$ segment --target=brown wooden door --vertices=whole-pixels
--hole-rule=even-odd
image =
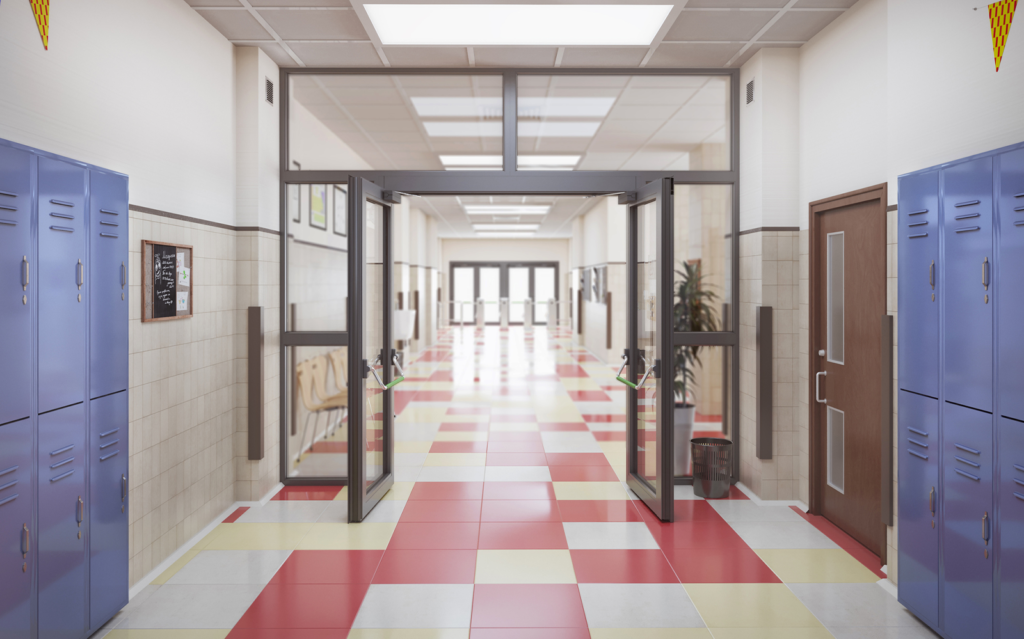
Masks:
[[[812,452],[814,464],[811,511],[824,516],[884,560],[886,533],[881,514],[882,426],[879,408],[882,402],[882,318],[886,313],[886,188],[882,186],[811,204],[811,410]]]

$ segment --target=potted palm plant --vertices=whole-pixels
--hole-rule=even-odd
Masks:
[[[695,405],[692,399],[691,389],[696,385],[695,370],[701,366],[700,353],[702,346],[698,345],[675,346],[674,353],[673,387],[675,398],[674,424],[675,432],[675,476],[687,475],[690,465],[690,445],[695,419]],[[719,330],[718,318],[715,304],[718,295],[704,286],[700,264],[682,262],[676,272],[676,291],[674,309],[674,332],[711,332]]]

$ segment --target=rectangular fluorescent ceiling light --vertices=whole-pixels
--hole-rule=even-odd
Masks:
[[[498,155],[440,155],[439,158],[442,164],[446,166],[481,166],[490,167],[495,166],[500,168],[502,165],[502,156]]]
[[[536,231],[540,228],[538,224],[474,224],[474,229],[479,232],[502,232],[517,231],[521,232],[532,231]]]
[[[530,238],[535,236],[535,233],[531,232],[479,232],[475,235],[480,238],[491,239],[515,239]]]
[[[438,45],[471,46],[506,45],[558,46],[576,45],[622,45],[649,46],[672,9],[672,4],[648,5],[517,4],[364,4],[365,9],[383,45]]]
[[[520,117],[605,118],[615,102],[615,97],[553,96],[519,96],[518,101],[518,113]],[[496,119],[501,118],[503,113],[503,100],[500,96],[486,97],[454,96],[412,96],[410,99],[418,115],[422,118],[446,117],[450,118],[465,117]],[[715,103],[724,103],[724,98]]]
[[[593,138],[602,123],[598,121],[550,121],[520,120],[518,124],[518,136],[523,137],[562,138]],[[499,121],[423,121],[423,125],[429,137],[490,138],[499,138],[503,136],[503,123]]]
[[[444,97],[422,96],[414,96],[410,99],[419,117],[464,117],[501,118],[503,111],[503,99],[499,97],[466,97],[450,96]]]
[[[579,161],[581,156],[577,155],[539,155],[535,156],[521,155],[517,159],[517,163],[520,168],[527,167],[574,167]]]
[[[518,100],[518,113],[520,117],[606,117],[615,101],[615,97],[542,97],[520,96]]]
[[[550,206],[544,205],[471,205],[463,207],[468,215],[543,215],[548,213]]]

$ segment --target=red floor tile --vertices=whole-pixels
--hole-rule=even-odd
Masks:
[[[552,484],[548,482],[485,482],[483,496],[484,500],[530,500],[539,499],[556,500]]]
[[[348,444],[344,441],[319,441],[314,443],[311,449],[311,453],[347,453],[348,449]]]
[[[430,391],[422,390],[416,392],[415,401],[420,402],[449,402],[453,401],[454,391]]]
[[[417,482],[414,486],[409,498],[410,501],[415,500],[479,500],[483,497],[484,482]]]
[[[468,442],[450,441],[436,441],[432,443],[429,453],[474,453],[487,452],[487,441],[472,441]]]
[[[551,466],[610,466],[607,457],[602,453],[547,453],[548,465]]]
[[[647,521],[648,528],[657,541],[662,549],[677,548],[702,549],[711,548],[727,549],[748,548],[746,544],[726,522],[699,521],[679,522],[669,524],[653,524]]]
[[[488,452],[486,459],[486,465],[493,466],[547,466],[547,460],[544,452]]]
[[[468,584],[474,582],[477,550],[405,550],[389,549],[385,553],[373,580],[377,584],[442,584],[457,583]]]
[[[512,628],[472,628],[469,639],[523,639],[524,635],[532,639],[590,639],[591,635],[588,628],[530,628],[526,629]]]
[[[439,429],[440,431],[455,432],[485,432],[489,430],[489,424],[485,422],[483,423],[442,423]]]
[[[557,431],[587,431],[589,430],[585,422],[540,422],[538,425],[540,432]]]
[[[567,522],[638,522],[643,521],[641,514],[636,506],[631,501],[621,500],[561,500],[557,502],[562,521]]]
[[[611,401],[611,399],[603,390],[571,390],[567,393],[573,401],[581,402],[604,401]]]
[[[511,522],[493,523],[485,522],[480,525],[479,549],[564,549],[568,548],[563,526],[560,522]]]
[[[395,414],[401,414],[408,405],[409,403],[413,401],[417,391],[410,391],[395,389],[394,392],[394,404]]]
[[[544,446],[540,439],[529,441],[496,441],[492,438],[488,443],[488,453],[544,453]]]
[[[578,583],[675,583],[679,582],[664,554],[661,550],[647,550],[631,549],[629,550],[572,550],[571,555]]]
[[[664,551],[676,574],[683,583],[780,583],[779,579],[754,551],[745,545],[736,545],[725,548],[669,548]]]
[[[453,370],[438,370],[433,372],[428,379],[433,382],[450,382],[454,381]]]
[[[479,522],[481,514],[481,502],[474,500],[409,500],[406,505],[401,515],[400,522],[412,522],[416,523],[431,522],[454,523],[462,522],[467,523]]]
[[[338,629],[293,629],[271,628],[235,628],[228,635],[228,639],[337,639],[341,634]]]
[[[675,522],[694,521],[709,521],[717,523],[724,523],[724,520],[706,500],[700,499],[695,500],[678,500],[674,502],[674,508]],[[651,519],[653,522],[654,518],[652,513]]]
[[[492,414],[489,420],[493,423],[517,423],[536,422],[537,419],[535,414],[510,415],[506,414]]]
[[[245,512],[250,509],[247,507],[240,507],[235,510],[231,515],[224,519],[222,523],[235,523]]]
[[[447,349],[442,349],[440,350],[429,350],[422,354],[416,361],[419,362],[439,362],[451,358],[451,351]]]
[[[389,544],[388,549],[426,549],[430,550],[459,549],[476,549],[479,535],[479,523],[405,523],[399,522],[396,527]]]
[[[316,584],[365,584],[370,582],[383,554],[383,550],[295,550],[288,558],[269,583],[277,585]]]
[[[558,377],[563,378],[569,378],[590,377],[583,368],[576,364],[559,364],[555,366],[555,372]]]
[[[284,486],[271,500],[333,500],[341,490],[341,486]]]
[[[597,441],[620,441],[625,442],[627,433],[623,431],[594,431],[593,435]]]
[[[504,431],[492,431],[489,435],[489,442],[543,442],[539,432],[526,432]]]
[[[598,466],[553,466],[549,467],[551,476],[553,482],[574,481],[618,481],[618,477],[610,466]]]
[[[235,626],[241,628],[345,629],[350,628],[368,588],[369,584],[321,584],[315,585],[298,584],[294,585],[267,585]]]
[[[627,420],[625,414],[584,414],[582,416],[586,422],[599,423],[625,423]]]
[[[794,511],[834,542],[882,579],[886,578],[881,569],[881,564],[879,558],[849,535],[834,524],[823,517],[806,513],[796,506],[790,506]]]
[[[482,505],[481,522],[557,522],[561,521],[558,501],[543,499],[545,500],[483,500]]]
[[[543,584],[539,585],[475,585],[471,626],[475,628],[587,628],[587,623],[578,587],[574,584],[562,585]]]

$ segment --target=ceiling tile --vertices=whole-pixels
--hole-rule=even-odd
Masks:
[[[307,66],[338,67],[383,67],[383,63],[370,43],[327,43],[289,42],[289,46]]]
[[[718,9],[741,8],[783,8],[788,2],[788,0],[691,0],[685,4],[687,8],[713,8]]]
[[[477,66],[490,66],[525,67],[540,66],[553,67],[558,48],[550,47],[474,47],[474,58]]]
[[[239,7],[244,6],[237,0],[184,0],[192,7]]]
[[[649,49],[645,47],[581,47],[577,48],[569,47],[564,50],[561,67],[638,67]]]
[[[723,67],[731,57],[740,50],[743,45],[739,43],[711,44],[674,43],[662,43],[657,49],[647,65],[653,67]]]
[[[295,62],[279,44],[271,42],[272,43],[263,43],[258,46],[280,67],[295,67],[299,65]]]
[[[250,5],[254,7],[337,7],[344,7],[351,6],[349,0],[249,0]]]
[[[399,67],[415,67],[419,66],[446,67],[468,66],[468,59],[467,50],[463,47],[383,47],[384,52],[392,66]]]
[[[839,8],[844,9],[849,8],[856,4],[857,0],[799,0],[794,6],[794,8]]]
[[[804,42],[810,39],[830,23],[841,15],[842,11],[788,11],[758,40],[762,42],[783,41],[795,41]]]
[[[726,40],[737,41],[747,41],[756,35],[777,13],[776,11],[714,11],[685,9],[681,13],[665,37],[665,41],[722,41]]]
[[[197,9],[197,12],[201,15],[224,35],[228,40],[246,40],[251,41],[274,40],[270,35],[248,11],[242,10],[211,10]]]
[[[258,12],[282,40],[369,40],[368,36],[354,11],[343,9],[305,9],[263,9]]]
[[[772,44],[760,42],[756,42],[751,45],[750,48],[743,52],[730,66],[735,67],[740,67],[744,64],[760,50],[764,48],[793,48],[798,47],[801,45],[793,44]]]

